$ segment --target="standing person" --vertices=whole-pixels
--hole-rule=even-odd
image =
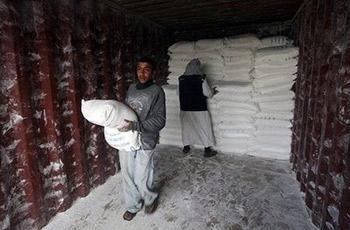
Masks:
[[[138,211],[145,205],[145,213],[149,214],[155,211],[158,204],[159,194],[153,190],[153,176],[154,172],[153,157],[156,145],[159,139],[159,132],[165,125],[166,116],[165,105],[165,95],[163,89],[153,82],[153,75],[155,67],[154,61],[147,56],[138,60],[137,65],[137,74],[138,82],[135,84],[131,84],[127,92],[125,103],[134,110],[138,117],[138,121],[134,122],[126,120],[126,125],[118,130],[124,132],[132,130],[140,132],[141,142],[141,149],[132,152],[120,151],[119,155],[122,175],[123,179],[124,195],[126,210],[122,217],[128,221],[132,220]]]
[[[186,69],[183,75],[179,77],[179,86],[180,112],[180,116],[182,131],[183,151],[186,155],[190,150],[190,145],[198,144],[204,146],[204,157],[212,157],[218,153],[211,148],[214,144],[214,138],[210,116],[207,107],[207,97],[211,98],[214,94],[213,90],[210,88],[200,68],[200,61],[197,59],[193,59],[187,64]]]

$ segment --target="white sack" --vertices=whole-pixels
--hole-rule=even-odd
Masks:
[[[253,94],[252,99],[255,102],[259,102],[257,103],[263,102],[282,101],[290,100],[294,100],[295,95],[293,91],[288,90],[286,91],[276,91],[269,94],[257,94],[259,93]]]
[[[257,126],[257,129],[268,127],[270,127],[291,128],[292,126],[291,122],[290,121],[280,120],[273,120],[257,119],[254,124]]]
[[[97,125],[104,126],[104,132],[106,141],[114,148],[122,150],[130,151],[139,149],[141,145],[138,132],[134,131],[120,132],[117,130],[125,125],[125,119],[132,121],[137,121],[137,117],[135,113],[127,106],[120,102],[113,100],[92,100],[86,101],[82,100],[81,105],[81,110],[84,117],[86,119],[90,122]]]
[[[263,111],[272,111],[279,112],[292,111],[294,108],[294,101],[290,100],[286,100],[288,101],[269,102],[267,102],[259,103],[260,110]]]
[[[249,34],[243,34],[245,35],[241,35],[230,37],[228,37],[224,39],[224,46],[233,48],[231,47],[249,48],[254,50],[254,49],[258,48],[261,44],[260,40],[255,36],[257,35]]]
[[[279,135],[283,136],[287,136],[291,137],[292,135],[292,130],[287,128],[281,128],[275,127],[271,129],[267,128],[265,128],[259,129],[259,128],[255,131],[254,135],[258,137],[271,136]]]
[[[198,51],[218,50],[219,50],[223,48],[223,40],[221,39],[203,39],[201,40],[197,40],[199,41],[195,42],[195,50]]]
[[[264,112],[259,112],[253,115],[253,118],[257,119],[274,120],[272,119],[279,120],[289,120],[293,119],[294,115],[293,112],[273,111],[275,112],[262,111]]]
[[[285,36],[273,36],[271,37],[266,37],[261,39],[261,44],[259,48],[275,47],[282,46],[288,46],[292,45],[292,40]]]
[[[194,45],[195,43],[191,41],[181,41],[171,45],[168,49],[168,51],[172,53],[181,52],[194,52]]]
[[[265,77],[268,75],[274,74],[287,75],[294,75],[297,71],[297,66],[291,66],[277,67],[273,67],[269,65],[262,65],[258,66],[255,66],[254,71],[252,71],[251,75],[255,78],[260,78]]]

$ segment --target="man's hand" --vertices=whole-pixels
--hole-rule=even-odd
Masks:
[[[217,87],[214,87],[213,90],[213,95],[216,95],[219,91],[218,92]]]
[[[125,123],[126,124],[122,127],[117,129],[119,130],[118,131],[122,132],[126,132],[132,130],[134,125],[134,122],[126,119],[124,119]]]

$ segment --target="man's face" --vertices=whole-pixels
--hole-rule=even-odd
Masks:
[[[152,67],[149,63],[145,62],[138,62],[137,67],[137,76],[140,83],[145,83],[151,79],[152,79],[152,71],[153,73]]]

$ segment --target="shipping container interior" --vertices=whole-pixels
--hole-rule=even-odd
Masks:
[[[80,111],[81,99],[110,99],[123,101],[129,85],[137,81],[135,71],[137,59],[143,56],[150,56],[158,63],[153,80],[164,87],[167,99],[167,124],[161,134],[160,144],[182,147],[177,90],[178,79],[191,59],[198,58],[211,85],[219,91],[208,103],[218,152],[229,156],[244,155],[289,161],[312,223],[320,229],[350,229],[350,0],[237,0],[197,1],[175,0],[171,1],[111,0],[0,0],[0,123],[1,127],[0,150],[0,229],[41,229],[57,214],[70,208],[77,199],[88,196],[92,190],[104,184],[108,178],[119,172],[118,151],[106,144],[102,128],[86,121]]]

